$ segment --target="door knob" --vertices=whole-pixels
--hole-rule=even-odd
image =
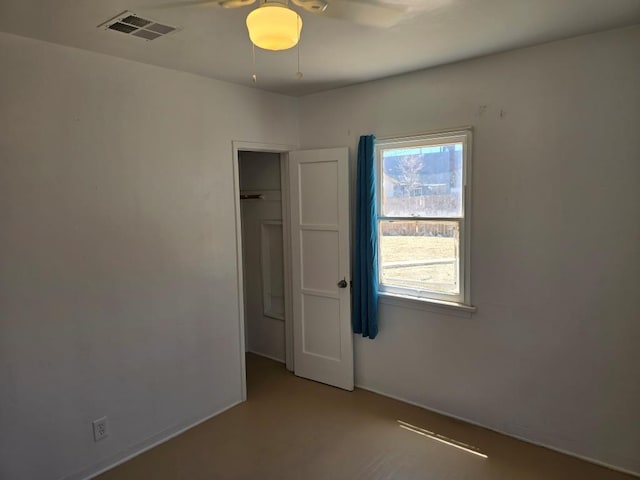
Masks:
[[[341,280],[337,283],[337,286],[340,288],[346,288],[348,284],[347,283],[346,278],[345,278]]]

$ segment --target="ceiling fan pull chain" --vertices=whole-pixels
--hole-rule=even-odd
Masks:
[[[252,76],[252,80],[253,84],[257,84],[256,65],[255,48],[255,44],[252,43],[252,69],[253,71]]]
[[[297,72],[295,73],[295,77],[296,81],[301,79],[303,75],[301,71],[300,70],[300,42],[298,42],[297,45]],[[300,24],[299,26],[300,18],[299,16],[297,19],[298,32],[300,29]]]

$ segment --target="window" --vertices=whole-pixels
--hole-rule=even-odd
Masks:
[[[377,177],[380,293],[469,305],[469,217],[467,181],[470,177],[471,130],[464,130],[414,137],[379,140],[376,145]]]

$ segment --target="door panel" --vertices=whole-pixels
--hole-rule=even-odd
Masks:
[[[301,221],[303,225],[333,225],[337,226],[339,217],[338,206],[338,165],[334,161],[324,162],[315,163],[302,163],[298,165],[299,171]]]
[[[346,279],[347,285],[350,279],[349,236],[348,152],[346,148],[290,152],[289,156],[291,223],[292,281],[294,339],[294,366],[296,375],[325,383],[349,390],[353,390],[353,337],[351,332],[350,305],[350,289],[337,287],[340,280]]]
[[[337,285],[336,274],[340,270],[339,259],[339,234],[335,231],[329,231],[301,230],[301,263],[303,270],[302,274],[303,282],[302,289],[320,290],[336,294],[338,289]]]
[[[339,361],[341,358],[339,319],[340,321],[340,307],[338,298],[333,298],[317,295],[310,293],[305,293],[302,298],[303,306],[303,353],[320,356],[330,360]]]

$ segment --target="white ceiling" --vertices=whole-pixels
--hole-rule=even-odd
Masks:
[[[640,23],[640,0],[423,0],[427,7],[419,16],[388,29],[367,27],[336,19],[317,16],[300,10],[304,25],[300,44],[301,80],[293,78],[297,68],[297,51],[269,52],[256,49],[258,88],[290,95],[303,95],[337,87],[582,34]],[[254,6],[231,10],[212,7],[155,8],[167,0],[0,0],[0,31],[16,34],[206,76],[239,84],[252,85],[252,50],[244,22],[247,14]],[[96,28],[99,24],[125,10],[165,23],[182,27],[181,31],[149,42],[117,32]]]

